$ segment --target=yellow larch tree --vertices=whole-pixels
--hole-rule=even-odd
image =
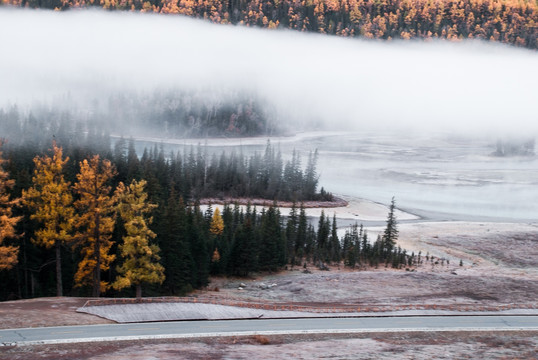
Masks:
[[[116,170],[113,164],[108,160],[101,160],[99,155],[94,155],[89,161],[85,159],[80,164],[80,171],[77,175],[77,181],[74,185],[74,190],[80,196],[75,202],[75,207],[79,212],[75,219],[75,226],[79,230],[76,235],[77,243],[80,247],[83,258],[79,264],[75,277],[75,286],[92,285],[92,296],[97,297],[109,288],[109,283],[101,279],[101,271],[107,271],[116,256],[109,253],[113,244],[111,237],[115,222],[115,201],[109,181],[116,175]]]
[[[210,225],[210,231],[213,235],[218,236],[222,234],[224,230],[224,223],[218,207],[214,211]]]
[[[219,263],[221,259],[221,255],[218,248],[222,249],[221,244],[219,244],[219,239],[222,234],[224,230],[224,222],[222,217],[220,213],[220,209],[217,207],[214,212],[211,219],[209,231],[216,239],[215,244],[215,248],[211,258],[211,262],[213,267],[213,271],[218,273],[220,265]]]
[[[14,267],[18,261],[18,246],[12,246],[2,245],[5,240],[17,238],[16,230],[15,228],[21,217],[13,216],[13,207],[17,205],[20,199],[10,199],[9,189],[11,189],[14,185],[14,180],[9,178],[8,172],[4,170],[3,164],[7,161],[2,158],[2,151],[0,151],[0,270],[8,270]],[[2,146],[2,142],[0,140],[0,147]]]
[[[119,289],[136,286],[136,298],[142,298],[142,284],[162,283],[165,279],[164,268],[159,262],[160,258],[159,254],[160,250],[157,245],[149,242],[157,236],[149,227],[152,222],[151,211],[158,206],[150,203],[145,188],[146,184],[145,180],[138,181],[133,180],[129,187],[120,182],[115,193],[118,200],[117,210],[124,224],[126,234],[123,238],[123,243],[119,247],[121,255],[124,260],[123,264],[116,269],[120,275],[113,284],[114,289]]]
[[[70,242],[73,238],[72,233],[74,216],[73,199],[69,183],[64,178],[64,167],[70,158],[63,158],[63,149],[53,142],[52,157],[47,155],[41,157],[37,156],[33,160],[35,165],[34,174],[32,178],[32,187],[23,192],[23,203],[35,212],[29,217],[41,223],[41,228],[35,232],[33,242],[48,249],[54,247],[55,249],[57,296],[62,296],[61,246]]]

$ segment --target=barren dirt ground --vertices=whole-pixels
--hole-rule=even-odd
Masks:
[[[180,340],[74,344],[13,347],[0,352],[0,360],[57,360],[80,359],[109,360],[140,360],[144,359],[177,360],[260,359],[377,359],[381,360],[404,359],[415,359],[419,360],[440,359],[521,359],[530,360],[537,359],[538,347],[538,332],[484,332],[476,333],[432,332],[430,333],[371,333],[347,335],[271,336],[259,336],[211,338],[196,340]]]

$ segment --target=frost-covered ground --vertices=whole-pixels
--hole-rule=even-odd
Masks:
[[[190,360],[257,359],[261,360],[276,359],[376,359],[383,360],[406,359],[426,360],[435,359],[517,359],[534,360],[538,351],[538,332],[441,332],[416,333],[377,333],[345,335],[310,335],[306,336],[290,335],[210,338],[194,340],[182,340],[88,343],[18,347],[7,349],[0,354],[0,360],[32,360],[37,359],[56,360],[79,359],[106,360]]]
[[[536,303],[538,296],[538,228],[536,224],[442,222],[401,224],[399,245],[417,254],[420,250],[423,264],[413,271],[395,270],[381,266],[377,269],[368,268],[360,271],[353,271],[342,267],[331,271],[320,271],[308,266],[313,274],[304,274],[301,268],[253,279],[244,290],[236,290],[237,282],[215,279],[221,291],[213,296],[237,297],[243,299],[281,301],[306,303],[379,304],[486,304]],[[260,282],[280,284],[264,291],[255,285]],[[434,259],[426,260],[426,255],[435,255]],[[372,230],[372,235],[381,228]]]

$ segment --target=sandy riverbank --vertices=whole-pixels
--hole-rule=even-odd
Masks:
[[[257,206],[266,207],[276,204],[277,207],[282,208],[292,208],[294,203],[290,201],[275,201],[259,198],[229,198],[205,198],[200,200],[200,204],[205,205],[213,204],[217,205],[232,204]],[[305,208],[331,208],[344,207],[348,206],[348,202],[342,198],[334,196],[332,201],[312,201],[296,202],[295,205],[297,207],[301,206]]]
[[[335,214],[338,220],[355,220],[360,223],[362,221],[386,221],[389,210],[389,206],[364,199],[337,195],[340,200],[337,207],[333,204],[321,202],[310,203],[310,207],[305,206],[306,215],[309,217],[319,217],[323,211],[325,215],[331,217]],[[420,220],[419,216],[396,209],[396,216],[398,220]],[[279,206],[282,215],[288,216],[291,210],[291,203],[284,206]],[[211,205],[213,209],[218,208],[222,212],[223,205],[218,203],[216,199]],[[256,210],[259,211],[269,206],[256,205]],[[207,204],[201,205],[201,210],[204,211],[208,208]],[[241,209],[245,210],[247,205],[239,205]],[[232,199],[227,203],[233,203]],[[271,203],[266,200],[265,203]],[[209,203],[207,200],[203,202]]]

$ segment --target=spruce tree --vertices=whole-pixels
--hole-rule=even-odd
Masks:
[[[336,216],[334,213],[331,229],[330,243],[331,259],[332,262],[339,263],[341,259],[341,246],[340,241],[337,234],[337,225]]]
[[[395,214],[395,199],[396,198],[392,197],[391,204],[389,208],[389,213],[387,218],[386,227],[384,231],[382,239],[383,247],[383,251],[386,257],[391,253],[396,243],[398,236],[397,222]]]
[[[270,206],[267,211],[262,211],[261,219],[260,232],[259,266],[261,270],[276,271],[279,266],[283,264],[282,258],[285,262],[285,245],[283,241],[282,231],[280,225],[279,213],[274,206]]]
[[[182,199],[177,200],[175,192],[171,191],[164,211],[162,223],[159,230],[157,238],[158,243],[161,250],[161,261],[165,270],[165,278],[163,285],[168,294],[175,295],[182,294],[190,290],[195,286],[195,282],[193,281],[194,263],[191,250],[187,238],[187,218],[186,207]]]
[[[254,229],[252,225],[251,218],[247,217],[244,223],[240,226],[238,228],[235,234],[233,243],[231,247],[229,265],[231,274],[241,276],[248,276],[249,273],[257,269],[258,256],[255,241],[256,241],[256,237]]]
[[[209,280],[209,272],[211,252],[208,247],[208,228],[203,214],[200,209],[198,201],[192,206],[188,207],[187,214],[187,236],[193,258],[193,269],[192,279],[194,288],[199,288],[207,285]]]
[[[296,252],[298,220],[297,209],[294,201],[290,213],[286,226],[286,249],[288,257],[288,260],[292,267],[296,264]]]
[[[308,229],[308,221],[306,216],[306,212],[303,204],[301,204],[298,220],[296,237],[295,248],[295,253],[298,260],[301,260],[306,254],[307,233]]]

